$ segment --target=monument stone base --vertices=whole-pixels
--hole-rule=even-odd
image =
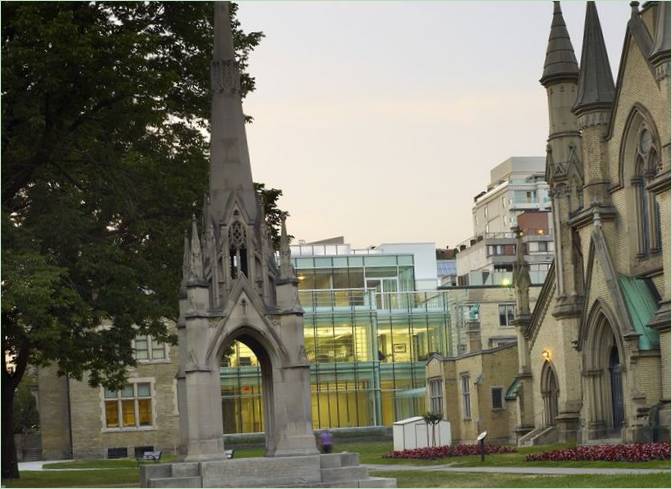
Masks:
[[[311,487],[315,488],[330,487],[372,488],[377,487],[397,487],[396,479],[391,478],[369,477],[367,468],[359,466],[359,454],[343,452],[339,453],[304,456],[276,457],[263,457],[160,464],[145,464],[140,467],[140,487],[171,488],[212,487]]]

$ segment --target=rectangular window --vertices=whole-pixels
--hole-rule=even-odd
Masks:
[[[105,422],[106,428],[137,428],[147,426],[152,426],[152,408],[151,385],[149,382],[137,382],[139,383],[129,384],[119,391],[114,391],[109,389],[105,389],[104,398]]]
[[[463,401],[463,419],[471,419],[470,391],[469,388],[470,379],[469,375],[461,375],[461,382]]]
[[[430,408],[431,412],[443,415],[443,406],[442,408],[443,401],[442,382],[439,378],[434,380],[430,380]]]
[[[503,400],[503,389],[500,387],[492,387],[491,390],[492,405],[492,409],[501,409],[504,407]]]
[[[515,308],[515,304],[499,304],[498,309],[499,307],[499,323],[500,327],[505,327],[512,326],[512,322],[514,318]]]
[[[134,355],[136,359],[140,361],[163,360],[166,358],[166,345],[160,342],[148,335],[137,335],[134,341]]]

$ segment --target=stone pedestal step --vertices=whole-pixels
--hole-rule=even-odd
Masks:
[[[320,467],[324,469],[325,468],[331,468],[356,466],[359,465],[359,455],[356,453],[343,452],[339,453],[324,454],[320,455]]]
[[[199,463],[181,463],[177,464],[171,464],[171,473],[172,477],[200,477],[200,472]]]
[[[170,477],[168,478],[153,478],[148,480],[148,487],[175,488],[198,488],[202,487],[201,481],[201,477]]]
[[[322,482],[334,482],[358,480],[368,478],[368,470],[366,467],[358,466],[347,466],[345,467],[325,468],[321,470],[321,476]]]

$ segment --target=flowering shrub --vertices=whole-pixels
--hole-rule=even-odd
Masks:
[[[433,459],[480,454],[480,446],[477,444],[461,444],[453,446],[430,447],[389,452],[382,457],[386,458],[428,459]],[[511,453],[516,451],[515,447],[505,446],[484,444],[484,451],[486,454],[507,453]]]
[[[526,461],[616,461],[639,462],[654,460],[670,460],[670,442],[664,442],[662,443],[643,443],[608,445],[603,445],[581,446],[574,448],[551,451],[527,455]]]

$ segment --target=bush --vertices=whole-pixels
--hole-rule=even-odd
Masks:
[[[382,456],[386,458],[427,459],[427,460],[459,456],[476,455],[480,455],[480,446],[477,444],[461,444],[453,446],[430,447],[389,452]],[[517,451],[514,447],[498,445],[484,444],[484,451],[486,454],[507,453],[512,453]]]
[[[626,444],[581,446],[574,448],[551,451],[528,455],[525,461],[614,461],[641,462],[653,460],[670,460],[670,442],[662,443],[640,443]]]

